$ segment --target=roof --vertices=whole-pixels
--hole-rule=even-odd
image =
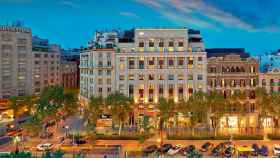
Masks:
[[[207,54],[207,58],[216,57],[223,57],[230,54],[235,54],[240,55],[241,58],[248,58],[250,57],[249,53],[245,52],[245,49],[243,48],[212,48],[210,49],[206,49]]]

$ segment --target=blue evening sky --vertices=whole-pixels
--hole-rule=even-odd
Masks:
[[[166,27],[185,27],[199,29],[203,36],[207,48],[220,47],[243,47],[253,54],[260,54],[272,50],[280,49],[280,0],[0,0],[0,24],[10,23],[16,20],[20,20],[24,21],[25,25],[32,28],[33,34],[44,38],[48,38],[51,42],[61,44],[64,48],[85,46],[92,36],[95,30],[100,30],[116,28],[127,29],[134,27],[153,27],[157,26]]]

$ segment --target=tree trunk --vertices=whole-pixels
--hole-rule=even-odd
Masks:
[[[119,124],[119,135],[121,135],[122,125],[122,121],[120,121]]]

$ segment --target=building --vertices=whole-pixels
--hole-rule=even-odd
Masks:
[[[81,73],[80,94],[82,99],[86,100],[93,96],[101,96],[105,97],[112,92],[119,91],[129,97],[133,98],[136,103],[145,104],[151,107],[162,97],[173,100],[177,102],[181,100],[186,99],[195,92],[200,91],[206,92],[207,88],[206,82],[207,80],[207,59],[203,44],[200,35],[195,31],[197,40],[190,40],[192,36],[187,29],[184,28],[180,29],[134,29],[134,40],[130,40],[118,42],[115,49],[108,49],[90,48],[82,51],[80,56],[81,64]]]
[[[115,47],[118,43],[118,31],[114,30],[106,32],[100,31],[96,31],[94,36],[93,40],[88,43],[89,48],[90,47],[101,48],[111,48]]]
[[[61,66],[61,83],[64,88],[73,89],[77,89],[78,87],[77,82],[78,84],[78,66],[77,62],[73,61],[62,61]]]
[[[260,73],[259,78],[259,87],[262,87],[266,89],[267,93],[280,93],[280,68],[275,67],[275,68],[272,69],[264,73]]]
[[[32,58],[30,58],[32,62],[32,89],[32,93],[36,95],[40,94],[40,93],[45,87],[53,85],[60,85],[61,81],[60,62],[60,47],[57,45],[53,44],[49,44],[49,41],[35,36],[34,38],[33,36],[32,47]]]
[[[255,90],[258,85],[258,79],[259,75],[258,66],[258,61],[255,59],[250,57],[248,58],[242,58],[237,54],[231,54],[221,57],[214,57],[208,58],[208,91],[216,91],[221,92],[224,96],[224,98],[228,98],[230,100],[233,95],[238,92],[244,93],[247,99],[241,101],[241,105],[245,106],[246,114],[245,116],[240,116],[240,114],[233,111],[223,116],[220,121],[219,129],[230,129],[234,131],[234,128],[238,133],[238,129],[248,127],[257,127],[258,117],[257,108],[255,104]]]
[[[276,68],[280,68],[280,50],[275,51],[270,53],[266,53],[262,55],[258,56],[258,58],[260,62],[260,71],[263,72],[271,72],[272,70],[272,69]]]
[[[75,48],[73,49],[63,49],[62,52],[61,57],[61,61],[64,62],[68,63],[68,62],[72,63],[70,67],[71,67],[72,70],[76,70],[75,75],[77,76],[75,80],[74,79],[75,83],[75,86],[72,87],[79,88],[80,86],[80,67],[79,69],[80,61],[80,49]],[[62,67],[61,73],[63,74],[64,72],[63,73],[63,69]],[[68,69],[66,69],[66,73],[68,73]],[[74,64],[77,67],[75,68],[74,69]],[[62,78],[62,85],[64,81]],[[73,73],[72,75],[74,75]]]
[[[31,29],[20,26],[0,26],[0,98],[8,98],[12,96],[22,96],[31,94],[32,92],[30,88],[32,84],[32,68],[31,70],[32,64],[32,48],[32,34]]]

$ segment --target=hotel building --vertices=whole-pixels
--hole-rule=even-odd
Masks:
[[[256,59],[248,57],[246,58],[241,58],[240,56],[245,54],[238,54],[230,53],[228,54],[224,54],[220,57],[219,55],[208,58],[208,91],[213,91],[215,90],[222,93],[224,96],[224,98],[229,98],[229,102],[231,98],[237,91],[242,92],[245,94],[246,99],[239,101],[245,108],[246,115],[240,115],[234,104],[232,104],[232,108],[230,112],[224,115],[220,120],[219,126],[221,130],[226,129],[231,129],[233,133],[235,128],[237,133],[239,128],[247,131],[247,128],[253,128],[257,126],[258,118],[257,108],[255,104],[255,90],[258,85],[258,79],[259,75],[258,66],[258,62]]]
[[[260,73],[259,78],[259,87],[263,87],[266,91],[268,93],[280,93],[280,68],[275,67],[273,68],[268,71],[264,73]]]
[[[173,100],[177,102],[181,100],[186,99],[195,92],[202,91],[206,92],[207,88],[206,82],[207,80],[207,59],[202,38],[199,31],[183,29],[134,29],[134,40],[113,40],[117,43],[115,48],[88,48],[82,51],[80,55],[80,67],[81,71],[80,84],[80,93],[81,99],[87,102],[91,96],[100,96],[105,97],[114,92],[118,91],[129,97],[134,99],[135,103],[140,103],[151,104],[157,103],[160,97]],[[101,45],[106,45],[106,43]]]

